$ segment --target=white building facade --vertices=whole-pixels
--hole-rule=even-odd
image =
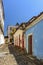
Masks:
[[[0,0],[0,45],[5,43],[4,40],[4,16],[3,13],[4,15],[3,8],[3,4],[2,0]]]

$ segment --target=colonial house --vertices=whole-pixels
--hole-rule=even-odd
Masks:
[[[15,26],[8,26],[8,32],[7,33],[8,37],[8,41],[12,43],[13,43],[13,38],[14,40],[13,35],[18,27],[19,26],[18,22]]]
[[[23,23],[20,25],[19,26],[15,32],[14,35],[14,45],[17,46],[22,47],[20,48],[24,49],[24,35],[25,23]]]
[[[3,4],[2,0],[0,0],[0,45],[3,44],[4,44],[4,15],[3,8]]]
[[[35,56],[40,59],[43,59],[43,12],[41,13],[37,16],[32,17],[26,24],[25,32],[24,34],[25,44],[24,42],[25,46],[27,53],[29,53],[31,55]],[[16,36],[16,38],[17,38],[17,37]]]

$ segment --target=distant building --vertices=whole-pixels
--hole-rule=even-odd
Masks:
[[[5,42],[5,44],[8,44],[8,36],[4,36]]]
[[[19,25],[18,24],[14,26],[8,26],[8,30],[7,35],[8,33],[8,38],[9,42],[13,43],[13,35],[18,27]]]
[[[2,0],[0,0],[0,44],[4,44],[5,43],[4,40],[4,15],[3,4]]]

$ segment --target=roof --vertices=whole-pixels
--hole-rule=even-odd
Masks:
[[[26,25],[27,24],[23,22],[23,24],[22,22],[16,30],[17,31],[19,29],[24,30]],[[23,26],[24,24],[25,26]]]
[[[19,26],[19,23],[16,23],[16,26]]]
[[[21,30],[25,30],[26,28],[27,27],[32,23],[39,17],[43,14],[43,12],[42,12],[37,16],[33,16],[29,21],[25,23],[25,22],[20,24],[18,28],[16,29],[15,34],[17,30],[20,29],[21,26],[22,28]],[[23,26],[23,25],[24,23],[25,27],[24,29]]]
[[[23,30],[24,30],[26,26],[26,23],[24,21],[23,24],[22,22],[16,30],[14,34],[15,34],[18,29]],[[23,26],[24,24],[25,26]]]
[[[39,17],[43,14],[43,12],[41,12],[38,16],[34,16],[26,23],[26,27],[30,25],[32,23]]]
[[[34,16],[26,23],[26,27],[27,26],[33,22],[31,21],[33,21],[38,17]]]
[[[21,26],[23,31],[23,23],[25,25],[27,23],[24,22],[20,24],[18,28],[18,30]]]

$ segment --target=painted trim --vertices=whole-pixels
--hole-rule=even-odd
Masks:
[[[25,31],[35,25],[40,22],[41,19],[42,21],[43,17],[43,14],[40,16],[35,20],[28,26],[26,27]]]
[[[33,34],[33,33],[31,33],[26,36],[34,35]]]

